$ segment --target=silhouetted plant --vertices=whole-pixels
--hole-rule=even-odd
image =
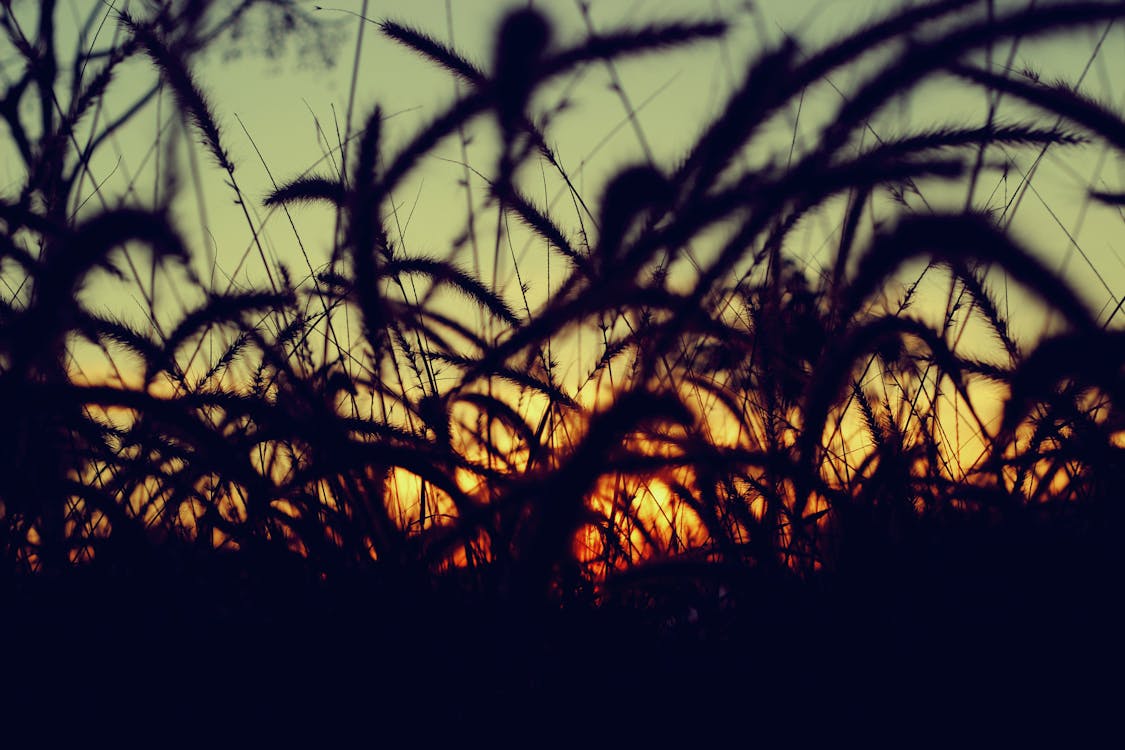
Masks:
[[[1125,14],[1119,2],[1068,2],[986,12],[964,0],[907,8],[810,54],[790,40],[756,59],[717,115],[674,164],[633,163],[610,176],[593,210],[579,211],[580,228],[530,197],[526,167],[537,158],[556,172],[576,207],[587,205],[548,143],[553,112],[535,98],[547,85],[584,67],[720,38],[726,23],[672,23],[597,35],[559,49],[549,19],[536,9],[513,10],[500,24],[487,70],[425,32],[384,20],[382,33],[460,79],[465,92],[393,151],[383,136],[383,110],[373,105],[354,140],[344,143],[346,174],[303,174],[279,185],[264,200],[270,208],[322,202],[339,217],[330,261],[299,283],[265,254],[216,116],[191,70],[192,56],[216,39],[212,3],[162,3],[148,16],[113,15],[121,40],[98,54],[79,52],[66,106],[59,106],[53,3],[44,4],[34,45],[6,9],[3,28],[25,67],[0,106],[27,181],[0,203],[0,253],[26,284],[0,308],[0,393],[10,417],[0,469],[4,563],[9,570],[63,570],[79,562],[157,558],[232,559],[251,575],[291,563],[314,580],[372,573],[386,584],[426,590],[448,584],[524,604],[661,600],[667,582],[713,595],[760,580],[787,582],[894,566],[954,528],[1009,529],[1078,512],[1118,519],[1122,369],[1120,332],[1092,312],[1082,297],[979,207],[913,213],[903,195],[933,184],[977,180],[985,148],[1078,146],[1092,139],[1125,147],[1121,114],[1068,88],[1022,81],[970,63],[973,54],[998,42],[1115,21]],[[106,95],[118,65],[144,53],[245,210],[269,289],[216,291],[198,279],[188,250],[167,217],[172,189],[156,207],[76,209],[93,152],[122,119],[80,144],[74,128]],[[392,232],[393,196],[441,142],[476,126],[499,137],[496,161],[483,175],[497,222],[495,256],[510,232],[527,232],[566,262],[542,304],[503,289],[452,259],[408,253]],[[1055,128],[1025,123],[940,124],[867,145],[861,137],[871,118],[900,95],[939,74],[1021,99],[1059,119]],[[200,298],[167,327],[84,310],[76,293],[95,269],[129,277],[116,260],[138,242],[184,277]],[[966,357],[946,321],[907,314],[916,281],[898,306],[876,298],[915,259],[948,278],[1004,350],[1001,364]],[[810,145],[745,166],[742,156],[766,150],[767,126],[815,84],[874,50],[887,51]],[[1040,342],[1018,342],[990,287],[996,266],[1065,318],[1066,331]],[[803,268],[788,244],[801,222],[842,198],[844,221],[835,253],[821,271]],[[79,382],[66,360],[78,338],[133,358],[135,387]],[[594,336],[601,346],[583,387],[563,387],[555,356],[581,334]],[[978,429],[981,458],[969,459],[946,435],[945,393],[969,414],[952,416]],[[1008,389],[1001,426],[990,431],[974,388],[984,380]],[[863,214],[886,191],[899,201],[893,220],[869,228]],[[37,127],[25,126],[22,101],[31,91],[39,98]],[[697,244],[708,247],[686,282],[677,273]],[[356,319],[362,333],[349,342],[340,331]],[[1105,190],[1090,197],[1113,205],[1121,196]],[[299,13],[289,2],[271,2],[276,12]],[[475,207],[462,236],[475,239]],[[471,315],[450,310],[449,292]],[[612,394],[597,392],[612,374]]]

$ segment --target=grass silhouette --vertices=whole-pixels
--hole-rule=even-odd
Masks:
[[[163,3],[144,15],[98,10],[120,32],[104,50],[82,37],[72,59],[56,47],[55,2],[43,2],[34,31],[5,3],[2,30],[22,65],[0,108],[26,181],[0,198],[0,252],[10,290],[0,305],[0,396],[8,421],[0,436],[0,574],[11,614],[2,627],[27,686],[5,706],[13,712],[46,694],[99,716],[113,701],[71,687],[76,672],[152,680],[151,648],[168,654],[159,692],[135,697],[157,722],[161,707],[215,690],[229,666],[244,717],[274,722],[278,706],[328,684],[333,697],[306,715],[351,728],[372,712],[418,723],[440,714],[460,733],[495,725],[499,707],[509,728],[614,720],[640,735],[663,730],[628,718],[653,711],[654,686],[691,716],[747,717],[746,735],[804,721],[844,732],[933,722],[1013,724],[1047,709],[1090,730],[1111,698],[1097,686],[1121,664],[1115,596],[1122,569],[1122,336],[1116,313],[1100,314],[991,215],[977,207],[914,212],[907,201],[885,226],[867,227],[865,213],[885,190],[900,197],[938,184],[975,185],[996,150],[1125,144],[1122,115],[1074,89],[995,72],[974,55],[994,44],[1118,22],[1125,8],[1116,2],[1055,2],[1022,7],[948,0],[902,10],[815,51],[788,42],[750,62],[745,79],[676,165],[628,164],[609,179],[597,202],[579,193],[549,144],[550,118],[535,95],[576,70],[721,38],[725,23],[670,23],[591,35],[569,48],[552,43],[552,23],[537,9],[514,10],[500,24],[487,70],[426,32],[384,20],[379,31],[459,79],[460,96],[404,143],[388,147],[379,106],[340,142],[340,169],[291,177],[263,200],[278,211],[325,203],[338,219],[330,261],[301,280],[267,257],[213,111],[190,66],[225,24],[218,2]],[[152,99],[78,140],[123,64],[144,55],[244,210],[266,281],[261,289],[220,289],[203,280],[171,212],[178,172],[169,156],[163,201],[76,210],[97,146]],[[564,269],[541,304],[456,259],[412,254],[397,240],[393,196],[440,143],[491,127],[498,141],[483,208],[470,201],[462,250],[494,219],[496,259],[520,232],[549,249]],[[982,124],[943,125],[866,145],[860,138],[872,116],[900,95],[942,74],[1034,107],[1058,123],[1004,122],[993,109]],[[889,50],[809,147],[747,169],[743,156],[766,147],[765,126],[826,76],[854,65],[871,49]],[[198,300],[164,326],[151,297],[148,325],[84,307],[80,292],[95,273],[113,273],[145,290],[136,252],[145,248],[151,269],[178,275]],[[1065,321],[1054,335],[1018,342],[992,287],[997,267]],[[820,273],[803,268],[786,247],[803,220],[843,201],[844,221],[834,255]],[[581,335],[601,342],[585,385],[614,384],[605,399],[563,385],[558,358]],[[580,226],[530,196],[530,165],[552,168],[571,195]],[[69,353],[82,340],[133,369],[111,382],[76,377]],[[923,276],[947,279],[950,302],[938,323],[908,309]],[[995,337],[998,361],[965,354],[957,330],[973,317]],[[926,264],[897,306],[877,299],[909,262]],[[989,428],[978,386],[992,382],[1005,394],[998,427]],[[949,433],[957,423],[976,428],[980,456],[968,457]],[[312,22],[293,2],[262,3],[290,25]],[[166,649],[173,632],[187,634],[192,647]],[[1120,194],[1097,190],[1089,199],[1117,206]],[[695,731],[721,733],[723,719],[705,719]]]

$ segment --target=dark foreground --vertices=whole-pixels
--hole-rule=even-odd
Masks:
[[[731,740],[747,748],[766,738],[799,745],[854,738],[912,746],[935,741],[1003,746],[1019,738],[1110,741],[1119,735],[1122,669],[1121,552],[1104,531],[1079,528],[960,533],[928,545],[853,561],[849,569],[804,582],[743,571],[725,572],[721,585],[698,575],[653,575],[599,608],[579,603],[534,609],[520,602],[374,571],[317,581],[299,565],[252,569],[240,558],[200,561],[152,559],[141,565],[89,566],[69,574],[5,580],[3,626],[6,726],[17,735],[92,737],[123,732],[144,737],[194,738],[215,746],[312,735],[343,746],[435,746],[447,741],[475,746],[565,744],[595,747],[651,739],[659,745]]]

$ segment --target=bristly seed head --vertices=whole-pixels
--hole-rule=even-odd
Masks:
[[[503,21],[497,35],[494,72],[496,83],[497,105],[502,124],[507,128],[511,126],[523,111],[537,75],[538,64],[551,40],[552,30],[546,18],[534,8],[523,8],[510,13]]]
[[[673,190],[668,178],[654,166],[643,164],[626,168],[613,177],[607,186],[602,201],[600,253],[605,260],[618,256],[626,234],[639,215],[646,210],[658,210],[671,202]]]

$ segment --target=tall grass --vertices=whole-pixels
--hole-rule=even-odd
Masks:
[[[4,92],[3,117],[26,178],[0,200],[3,277],[0,395],[8,422],[0,438],[0,545],[6,582],[152,569],[266,591],[274,579],[326,587],[359,580],[388,601],[446,594],[536,613],[622,607],[669,631],[704,640],[740,622],[790,618],[763,605],[799,610],[806,592],[929,586],[967,565],[964,579],[1013,576],[1043,554],[1111,581],[1119,570],[1123,344],[1117,311],[1102,315],[981,205],[917,211],[901,196],[984,181],[991,155],[1104,142],[1120,154],[1125,126],[1121,113],[1066,86],[1027,81],[979,63],[993,45],[1111,24],[1125,14],[1118,2],[1057,2],[1024,7],[946,0],[903,10],[817,50],[787,42],[749,62],[746,76],[677,163],[625,165],[597,196],[580,195],[551,145],[552,114],[537,94],[579,69],[711,42],[728,31],[724,22],[663,23],[592,35],[570,47],[554,43],[550,19],[535,9],[514,10],[497,29],[491,62],[483,68],[430,33],[384,20],[378,31],[460,80],[459,96],[403,143],[388,147],[380,107],[369,104],[354,139],[340,138],[346,171],[291,174],[263,202],[296,213],[309,203],[326,204],[338,218],[330,261],[301,280],[255,245],[265,288],[223,291],[203,280],[171,213],[179,158],[171,149],[163,168],[168,186],[155,206],[129,200],[75,212],[94,152],[123,121],[94,115],[120,66],[143,54],[241,206],[248,202],[210,102],[191,71],[193,55],[213,41],[217,3],[168,3],[149,16],[91,15],[73,58],[55,49],[55,3],[43,3],[34,29],[5,5],[2,30],[23,67]],[[553,256],[549,295],[535,302],[523,278],[514,293],[463,258],[410,254],[401,241],[392,198],[436,147],[471,131],[498,138],[494,164],[471,166],[489,190],[485,203],[468,202],[463,249],[492,221],[495,258],[528,236]],[[870,119],[906,92],[943,75],[1035,109],[1047,118],[1009,120],[994,106],[983,122],[947,123],[867,143]],[[143,325],[83,306],[79,292],[96,271],[120,275],[149,290],[136,265],[141,249],[195,295],[176,321]],[[850,68],[863,71],[860,82],[810,145],[761,159],[769,125],[794,109],[808,87]],[[1063,318],[1064,326],[1043,340],[1017,341],[994,287],[998,269]],[[823,269],[808,269],[789,248],[803,222],[843,205],[843,228]],[[78,377],[68,354],[80,341],[93,344],[120,376],[104,383]],[[583,386],[565,386],[559,360],[583,337],[600,343]],[[536,165],[557,174],[577,212],[572,217],[532,198]],[[944,315],[913,315],[913,296],[925,278],[945,281],[950,299]],[[963,352],[959,333],[969,319],[986,327],[998,345],[988,359]],[[889,194],[902,199],[894,216],[874,228],[865,216]],[[900,300],[879,300],[879,292],[924,265]],[[86,37],[102,20],[117,31],[104,50]],[[975,431],[975,455],[950,433]],[[1004,394],[997,422],[984,393]],[[1103,191],[1090,198],[1116,205],[1121,196]],[[874,50],[885,54],[874,67],[858,66]],[[258,242],[255,213],[244,214]]]

